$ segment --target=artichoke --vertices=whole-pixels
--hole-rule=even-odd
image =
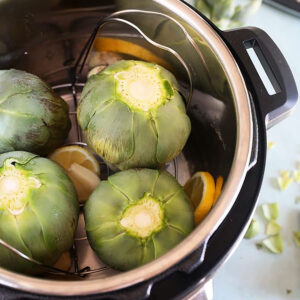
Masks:
[[[175,178],[165,171],[161,171],[149,169],[133,169],[119,172],[109,177],[107,181],[102,181],[88,200],[84,208],[84,213],[88,238],[92,247],[101,260],[108,265],[120,270],[128,270],[144,264],[162,255],[184,239],[193,230],[193,211],[190,201],[184,191]]]
[[[17,150],[21,150],[31,152],[42,155],[46,155],[61,144],[67,136],[71,125],[68,114],[68,105],[57,95],[53,91],[46,83],[36,76],[19,70],[10,69],[10,70],[0,70],[0,153]]]
[[[262,0],[253,0],[241,1],[244,3],[241,5],[235,5],[235,0],[197,0],[195,4],[196,8],[208,18],[217,26],[221,29],[229,29],[241,26],[246,22],[247,18],[256,12],[259,8],[261,6]]]
[[[27,152],[17,151],[3,154],[0,155],[0,238],[26,255],[42,263],[49,265],[53,265],[63,252],[69,250],[72,245],[78,218],[79,211],[79,207],[75,190],[70,180],[61,168],[55,163],[50,160]],[[0,246],[0,266],[23,273],[36,273],[41,271],[36,265],[25,260],[13,253],[3,246]]]
[[[77,112],[78,120],[80,125],[84,131],[88,145],[108,163],[121,170],[138,167],[156,168],[170,161],[180,153],[186,142],[191,130],[190,121],[186,113],[184,102],[178,91],[178,85],[174,76],[164,68],[156,64],[130,60],[115,63],[89,78],[83,90]]]

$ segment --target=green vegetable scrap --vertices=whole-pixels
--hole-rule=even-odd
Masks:
[[[0,155],[0,238],[13,247],[30,257],[42,263],[49,265],[54,264],[61,254],[71,248],[77,223],[79,212],[79,206],[77,200],[76,192],[70,180],[61,168],[55,163],[48,159],[26,152],[16,151],[18,152],[11,152]],[[37,266],[15,255],[5,247],[0,246],[0,266],[23,273],[36,273],[41,271]]]
[[[244,237],[246,239],[250,239],[254,237],[259,233],[260,229],[260,225],[258,221],[254,219],[252,219],[248,229]]]
[[[242,5],[235,5],[235,0],[197,0],[195,5],[197,9],[201,12],[208,18],[217,26],[221,29],[228,29],[236,27],[241,26],[246,22],[247,18],[255,13],[259,8],[261,6],[262,0],[253,0],[243,1],[246,2]]]
[[[300,183],[300,171],[298,170],[294,170],[293,172],[293,176],[294,180],[296,183]]]
[[[283,170],[285,171],[281,171],[280,175],[277,179],[278,186],[280,190],[286,190],[290,185],[293,181],[293,176],[291,176],[291,172],[287,170]]]
[[[268,235],[275,235],[280,233],[281,229],[280,223],[279,225],[276,221],[272,220],[270,220],[268,224],[266,226],[265,234]]]
[[[278,234],[269,237],[263,240],[262,243],[263,247],[269,251],[270,252],[275,254],[279,254],[283,252],[283,243],[282,238],[280,234]]]
[[[181,241],[192,231],[194,224],[193,208],[188,197],[175,178],[165,171],[161,171],[149,169],[132,169],[116,173],[109,177],[107,181],[102,181],[85,204],[84,211],[86,230],[90,244],[96,253],[103,262],[119,270],[128,270],[144,264],[164,254]]]
[[[259,242],[255,244],[257,249],[259,250],[263,248],[263,246],[261,242]]]
[[[89,78],[83,90],[78,108],[78,121],[84,132],[90,147],[106,161],[109,165],[122,170],[137,167],[144,167],[155,168],[161,166],[170,161],[180,153],[184,146],[190,133],[191,127],[190,121],[187,115],[184,102],[178,90],[178,84],[175,78],[169,71],[158,65],[139,61],[125,60],[114,63]]]
[[[270,150],[275,146],[275,142],[271,141],[270,140],[267,144],[267,150]]]
[[[36,76],[19,70],[10,69],[10,70],[0,70],[0,153],[18,150],[27,151],[42,155],[46,155],[62,144],[69,132],[71,124],[68,114],[68,106],[46,83]]]
[[[296,204],[300,204],[300,197],[296,197],[295,202]]]
[[[263,215],[266,219],[267,220],[276,220],[279,216],[279,206],[277,202],[273,202],[275,203],[269,203],[261,205]]]
[[[294,240],[297,246],[300,247],[300,231],[297,231],[293,232],[293,234]]]

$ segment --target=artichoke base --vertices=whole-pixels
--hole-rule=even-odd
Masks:
[[[125,210],[119,224],[130,234],[138,238],[145,239],[151,236],[155,232],[160,231],[164,226],[164,211],[160,204],[158,200],[157,200],[149,194],[146,194],[142,199],[138,200],[135,204],[131,205]]]
[[[0,176],[0,208],[6,209],[13,215],[18,215],[22,213],[27,203],[27,198],[31,190],[41,187],[41,182],[31,174],[27,171],[18,169],[11,160],[7,160],[4,165],[1,171]]]
[[[127,104],[131,109],[136,110],[141,110],[147,112],[156,108],[161,105],[167,101],[167,97],[169,90],[164,86],[165,82],[160,77],[159,69],[151,67],[141,64],[134,64],[134,65],[125,70],[115,74],[115,78],[117,83],[117,94],[119,94],[120,100]]]

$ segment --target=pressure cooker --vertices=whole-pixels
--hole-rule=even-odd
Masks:
[[[256,206],[264,172],[266,157],[266,130],[288,116],[296,104],[297,92],[292,73],[280,50],[266,33],[258,28],[248,27],[226,31],[219,30],[197,10],[180,0],[119,0],[103,1],[97,0],[81,1],[47,0],[43,1],[27,0],[5,0],[0,2],[0,69],[16,68],[38,75],[50,84],[57,93],[65,99],[73,112],[87,77],[87,67],[95,39],[110,37],[121,39],[142,47],[167,62],[181,84],[182,94],[187,100],[187,110],[192,126],[191,135],[182,153],[165,168],[183,185],[196,171],[209,170],[214,176],[223,175],[224,185],[218,201],[203,221],[178,245],[158,259],[131,271],[119,272],[106,267],[98,260],[88,245],[84,229],[84,221],[81,214],[75,241],[76,270],[87,270],[85,276],[77,277],[46,274],[40,277],[32,277],[0,268],[0,293],[6,299],[50,299],[54,298],[101,299],[212,299],[212,279],[215,273],[235,250],[246,231]],[[256,53],[274,89],[273,93],[269,93],[248,53],[250,48]],[[73,125],[67,143],[81,143],[80,131],[76,126],[76,116],[71,114]]]

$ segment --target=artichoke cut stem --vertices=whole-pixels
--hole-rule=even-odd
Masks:
[[[114,76],[117,82],[117,92],[119,96],[121,101],[125,102],[127,105],[133,109],[141,110],[146,112],[159,106],[165,102],[165,92],[166,94],[164,83],[156,69],[152,69],[142,65],[134,65],[125,71],[121,71]]]
[[[30,176],[27,171],[17,169],[15,166],[10,165],[5,167],[1,170],[0,177],[0,209],[7,209],[10,213],[14,215],[18,215],[22,213],[28,201],[29,193],[32,189],[41,187],[40,181],[34,177]]]
[[[128,207],[123,214],[122,218],[120,222],[121,226],[130,234],[143,239],[147,238],[164,227],[164,214],[163,209],[158,201],[154,198],[148,195],[141,199],[136,203]]]
[[[151,103],[155,97],[156,88],[154,84],[150,80],[144,79],[137,79],[133,81],[132,81],[129,86],[129,90],[130,96],[131,96],[138,101],[144,102],[144,105],[151,104]]]

